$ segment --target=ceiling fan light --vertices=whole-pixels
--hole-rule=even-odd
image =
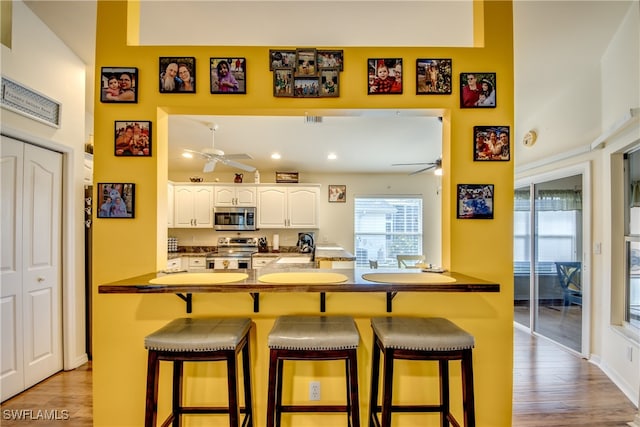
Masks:
[[[434,175],[438,176],[442,176],[443,175],[443,171],[441,167],[438,166],[434,171]]]
[[[182,153],[182,157],[190,159],[190,158],[194,158],[193,157],[192,153],[186,152],[186,151]]]

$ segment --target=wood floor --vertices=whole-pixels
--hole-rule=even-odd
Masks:
[[[534,337],[516,328],[514,334],[514,376],[513,427],[627,427],[626,423],[634,419],[637,409],[598,367],[544,339]],[[17,396],[2,403],[0,425],[6,427],[35,425],[45,427],[61,427],[65,426],[90,427],[92,423],[91,368],[90,363],[75,370],[57,374]],[[19,414],[29,417],[29,412],[19,410],[29,410],[32,417],[38,415],[38,410],[59,411],[67,410],[69,419],[56,421],[30,420],[10,420],[6,415]]]

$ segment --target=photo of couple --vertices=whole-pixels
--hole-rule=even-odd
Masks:
[[[195,73],[195,57],[159,57],[160,74],[159,79],[159,89],[161,93],[195,93],[196,88]]]
[[[460,77],[461,91],[461,108],[496,108],[496,73],[461,73]]]

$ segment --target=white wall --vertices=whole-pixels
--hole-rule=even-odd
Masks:
[[[622,308],[621,294],[624,284],[621,279],[622,263],[615,232],[620,222],[612,206],[621,206],[623,189],[620,182],[620,152],[640,142],[640,128],[637,123],[609,139],[604,150],[588,151],[588,147],[598,135],[591,135],[583,131],[594,126],[583,126],[578,122],[568,121],[568,130],[574,130],[577,139],[569,147],[583,149],[583,153],[553,161],[554,156],[560,159],[567,148],[564,138],[555,138],[551,134],[544,144],[556,147],[554,152],[547,155],[547,163],[540,161],[541,157],[535,153],[528,157],[538,167],[526,169],[526,162],[516,169],[516,180],[575,165],[588,160],[592,165],[592,240],[594,244],[601,243],[603,251],[599,254],[591,252],[591,350],[591,361],[599,365],[630,399],[634,404],[638,405],[640,390],[640,336],[619,327]],[[600,70],[591,70],[591,92],[596,92],[590,104],[582,97],[569,97],[558,103],[564,111],[572,111],[571,117],[581,114],[600,123],[600,129],[607,130],[631,109],[640,107],[640,14],[638,2],[634,2],[630,7],[625,19],[602,56]],[[556,120],[553,116],[564,116],[564,112],[558,109],[540,113],[540,127],[553,126]],[[627,360],[628,348],[632,349],[633,359]],[[538,149],[537,143],[529,150],[534,151]],[[593,76],[600,76],[598,81],[593,80]],[[598,117],[594,117],[594,111],[599,111]]]
[[[64,363],[65,369],[73,369],[86,361],[85,346],[84,287],[84,227],[83,152],[85,125],[85,67],[82,61],[43,24],[22,1],[13,1],[13,32],[11,49],[3,45],[1,55],[2,75],[61,103],[61,126],[56,129],[2,108],[2,131],[43,146],[63,152],[64,156],[63,223],[63,287]]]
[[[317,242],[337,243],[353,254],[354,248],[354,207],[353,202],[354,196],[377,195],[423,195],[423,253],[427,255],[427,262],[441,266],[441,198],[439,193],[440,179],[428,172],[411,177],[403,174],[381,174],[377,175],[367,174],[304,174],[304,183],[321,184],[320,207],[320,228],[315,230]],[[210,230],[170,229],[169,236],[179,238],[179,246],[216,246],[216,238],[233,234]],[[243,232],[243,236],[266,236],[271,246],[273,234],[277,233],[280,237],[280,246],[296,246],[297,234],[300,230],[269,229],[255,232]],[[347,185],[347,203],[328,203],[328,185]],[[231,174],[212,175],[206,179],[212,182],[217,176],[221,183],[232,182]],[[271,172],[265,171],[261,173],[263,183],[268,182],[266,176],[273,176]],[[171,176],[172,180],[188,181],[187,177]]]

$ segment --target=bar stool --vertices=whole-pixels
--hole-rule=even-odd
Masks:
[[[371,387],[369,413],[369,427],[391,427],[391,412],[439,412],[441,416],[441,426],[446,427],[452,424],[460,426],[450,411],[449,382],[449,360],[461,360],[461,368],[464,427],[475,427],[474,389],[473,384],[472,349],[474,345],[474,337],[447,319],[441,318],[395,317],[378,317],[370,319],[373,332]],[[393,365],[395,359],[439,361],[440,391],[440,405],[392,405]],[[384,356],[382,406],[378,405],[378,396],[380,361],[381,351]],[[377,417],[381,411],[381,420]]]
[[[175,426],[181,425],[181,414],[229,414],[229,427],[253,426],[252,389],[250,371],[249,332],[251,328],[251,320],[247,318],[182,318],[174,320],[155,332],[145,337],[145,347],[148,351],[148,361],[145,418],[145,427],[155,427],[157,418],[157,405],[160,361],[173,361],[172,412],[162,425],[167,427],[171,422]],[[227,361],[228,407],[203,407],[183,406],[182,398],[183,378],[183,362],[208,362],[211,361]],[[245,408],[240,408],[239,399],[237,357],[242,351],[242,359]],[[240,425],[241,411],[246,415]]]
[[[360,337],[353,318],[346,316],[282,316],[277,318],[268,337],[268,345],[270,349],[269,376],[267,414],[267,427],[280,427],[282,412],[346,412],[348,416],[348,426],[360,427],[357,363],[356,353]],[[282,400],[284,360],[315,361],[341,360],[345,359],[347,401],[346,405],[284,405]]]

